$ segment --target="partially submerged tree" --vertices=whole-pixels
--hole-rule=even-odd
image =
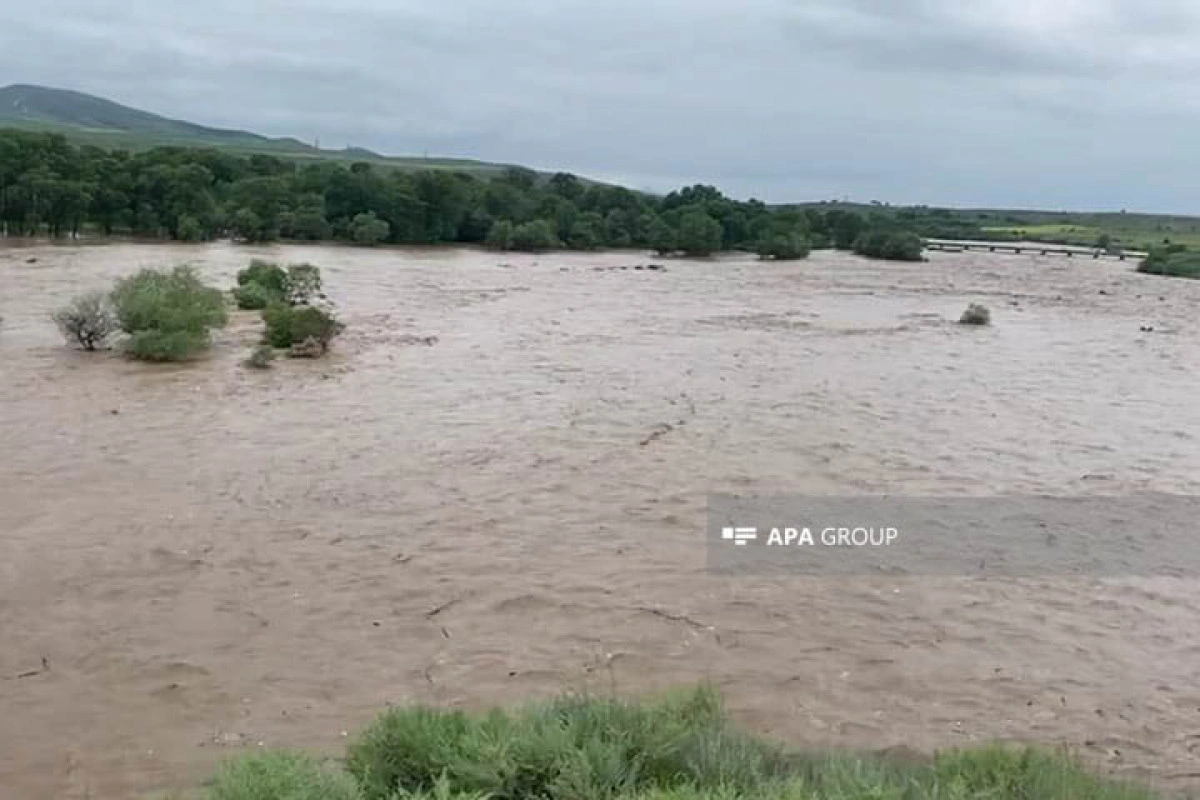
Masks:
[[[808,239],[796,232],[776,232],[778,233],[764,235],[757,248],[758,255],[763,259],[786,260],[796,260],[806,258],[810,252],[810,247]]]
[[[62,334],[70,343],[76,344],[84,350],[93,351],[104,345],[109,336],[120,330],[107,293],[102,291],[92,291],[75,297],[70,304],[54,312],[52,318]]]
[[[315,356],[324,354],[329,348],[334,338],[341,334],[345,326],[328,310],[310,306],[293,307],[284,305],[274,305],[263,311],[263,319],[266,327],[264,341],[275,348],[290,348],[292,355]]]
[[[211,342],[211,329],[224,326],[228,318],[223,292],[203,283],[194,269],[187,266],[179,266],[170,271],[144,269],[132,276],[118,280],[111,297],[120,328],[129,336],[125,344],[126,352],[134,358],[153,361],[176,361],[188,358],[207,348]]]
[[[883,228],[869,229],[860,235],[854,245],[854,252],[867,257],[887,260],[910,261],[920,261],[923,257],[924,241],[913,232]]]

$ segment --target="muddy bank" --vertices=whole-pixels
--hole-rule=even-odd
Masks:
[[[0,249],[0,478],[0,782],[15,798],[112,797],[195,782],[232,749],[264,744],[332,750],[385,703],[492,704],[581,687],[632,692],[707,678],[719,684],[742,723],[800,744],[929,748],[1008,738],[1071,743],[1114,771],[1148,775],[1166,785],[1196,785],[1200,585],[1188,579],[970,581],[956,578],[720,579],[703,571],[706,491],[938,495],[1196,492],[1200,479],[1200,337],[1192,321],[1200,284],[1134,274],[1131,263],[943,253],[922,264],[876,264],[829,252],[795,264],[669,261],[666,270],[598,269],[650,262],[638,254],[492,255],[475,251],[119,245]],[[64,349],[46,314],[67,296],[139,268],[189,261],[226,284],[253,254],[318,263],[349,327],[332,359],[253,372],[239,366],[258,331],[253,317],[240,317],[221,336],[211,357],[190,366],[157,368]],[[956,320],[970,300],[992,308],[993,326],[967,329]]]

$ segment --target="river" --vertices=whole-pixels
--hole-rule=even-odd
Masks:
[[[1173,786],[1196,786],[1194,750],[1200,745],[1200,580],[1153,578],[982,580],[912,575],[839,578],[727,577],[705,571],[705,499],[708,491],[949,496],[1160,492],[1194,494],[1200,489],[1200,283],[1138,275],[1128,261],[934,252],[926,264],[879,263],[829,251],[786,265],[733,256],[711,261],[663,260],[636,253],[517,255],[461,249],[364,249],[329,246],[31,245],[0,243],[0,784],[12,798],[110,798],[198,784],[219,760],[245,747],[302,747],[333,753],[384,705],[417,702],[474,707],[578,690],[631,693],[706,679],[718,684],[738,721],[795,745],[930,749],[1003,739],[1069,744],[1103,768]],[[207,358],[182,366],[151,366],[65,348],[47,315],[72,295],[143,267],[190,262],[223,287],[254,256],[317,264],[348,328],[330,357],[251,371],[240,364],[259,335],[254,314],[237,313]],[[958,326],[957,315],[973,300],[992,307],[991,327]]]

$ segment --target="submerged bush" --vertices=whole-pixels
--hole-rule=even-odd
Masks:
[[[863,256],[880,259],[907,261],[920,261],[923,257],[924,242],[919,236],[912,232],[900,230],[874,229],[861,233],[854,243],[854,252]]]
[[[233,294],[239,310],[261,310],[273,303],[278,303],[283,299],[283,295],[270,289],[259,283],[251,282],[233,289]]]
[[[359,800],[361,796],[356,783],[352,777],[307,755],[282,751],[276,752],[256,753],[226,762],[217,770],[210,793],[211,800]]]
[[[70,304],[54,312],[52,318],[62,334],[70,343],[74,343],[85,350],[92,351],[103,345],[111,334],[118,330],[118,324],[109,301],[108,294],[102,291],[92,291],[76,297]]]
[[[990,324],[990,311],[987,307],[980,304],[971,303],[961,316],[959,320],[960,324],[979,325],[986,325]]]
[[[259,369],[265,369],[269,368],[276,357],[276,351],[270,344],[261,344],[255,347],[244,363],[248,367]]]
[[[798,233],[779,233],[766,236],[758,243],[757,252],[760,258],[779,260],[796,260],[806,258],[810,252],[810,245],[808,239]]]
[[[210,329],[223,326],[227,319],[225,299],[220,291],[204,284],[192,268],[181,265],[168,272],[144,269],[130,277],[119,280],[110,297],[121,329],[130,335],[125,348],[132,357],[154,361],[173,361],[189,357],[206,348],[211,342]]]
[[[287,272],[277,264],[257,259],[253,259],[248,267],[238,272],[237,277],[238,286],[246,286],[252,284],[257,284],[267,289],[282,295],[287,291]]]
[[[322,280],[319,267],[305,263],[290,265],[285,269],[276,264],[254,259],[248,267],[237,274],[238,287],[233,292],[239,308],[249,310],[261,310],[272,304],[284,302],[291,305],[304,305],[321,296]]]
[[[329,311],[312,306],[301,306],[295,307],[279,304],[268,307],[263,313],[263,319],[266,326],[264,341],[275,348],[291,348],[297,345],[304,345],[311,337],[320,347],[321,353],[326,352],[334,339],[344,330],[344,325]]]
[[[111,297],[121,329],[129,334],[148,329],[201,331],[224,325],[227,320],[225,301],[221,291],[204,284],[192,268],[180,265],[169,272],[145,269],[130,277],[118,280]]]
[[[211,344],[211,336],[208,331],[147,329],[132,333],[124,342],[124,352],[135,359],[153,362],[169,362],[182,361],[192,357],[207,349]]]

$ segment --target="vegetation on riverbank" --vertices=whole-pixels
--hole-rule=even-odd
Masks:
[[[1197,279],[1200,279],[1200,251],[1192,251],[1181,245],[1159,247],[1152,249],[1144,260],[1138,265],[1138,271],[1150,274]]]
[[[361,245],[463,243],[485,244],[500,250],[588,249],[635,247],[699,257],[726,250],[768,249],[771,257],[793,257],[811,247],[833,246],[850,250],[863,231],[906,226],[890,211],[857,212],[836,208],[786,208],[728,198],[712,186],[696,185],[659,197],[619,187],[590,183],[565,172],[546,177],[522,168],[511,168],[492,180],[444,170],[414,172],[381,168],[368,162],[328,161],[304,164],[264,155],[244,157],[213,149],[163,147],[134,153],[76,146],[60,135],[9,130],[0,132],[0,229],[11,235],[69,236],[83,232],[198,241],[228,236],[245,242],[338,240]]]
[[[210,788],[211,800],[389,800],[422,798],[487,800],[581,800],[635,798],[642,800],[831,800],[835,798],[885,800],[1077,800],[1149,800],[1151,793],[1088,774],[1066,757],[1025,749],[990,748],[948,752],[926,759],[824,754],[797,754],[741,732],[728,722],[716,692],[702,687],[641,703],[595,698],[568,697],[518,710],[480,713],[422,708],[392,708],[382,714],[350,744],[344,762],[328,763],[297,753],[256,752],[228,762],[219,769]]]
[[[884,227],[864,232],[855,240],[854,250],[857,254],[872,258],[903,261],[920,261],[923,257],[923,241],[916,234],[902,230],[889,230]]]

